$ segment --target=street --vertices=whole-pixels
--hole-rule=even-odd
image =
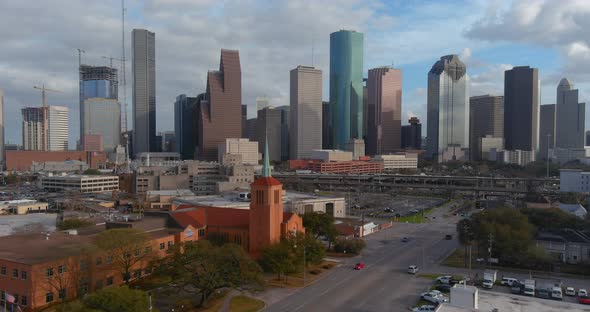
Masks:
[[[422,272],[437,267],[437,263],[458,246],[455,235],[452,240],[444,240],[445,234],[453,234],[458,217],[443,218],[441,209],[437,209],[430,216],[437,216],[427,223],[417,224],[403,224],[395,223],[393,227],[366,237],[367,246],[360,256],[343,260],[342,265],[334,269],[312,285],[298,290],[291,295],[276,302],[269,302],[266,311],[403,311],[414,305],[420,293],[425,290],[432,284],[432,280],[417,277],[407,273],[407,266],[417,264]],[[364,262],[367,267],[358,271],[352,270],[356,262]],[[401,241],[403,237],[408,237],[409,241],[405,243]]]

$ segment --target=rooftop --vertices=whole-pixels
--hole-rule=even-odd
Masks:
[[[502,312],[553,312],[557,311],[580,312],[586,312],[590,311],[587,307],[577,304],[544,299],[487,291],[480,290],[479,291],[479,308],[478,310],[466,308],[454,307],[444,303],[437,312],[457,312],[480,311],[494,311],[494,310]]]

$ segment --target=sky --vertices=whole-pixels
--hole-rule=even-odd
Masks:
[[[248,116],[255,116],[255,99],[259,96],[269,97],[273,106],[289,105],[289,71],[299,65],[313,65],[323,70],[323,98],[328,101],[329,49],[329,34],[340,29],[353,29],[364,33],[364,70],[385,65],[402,68],[403,76],[402,119],[417,115],[426,126],[426,96],[427,74],[433,64],[443,55],[456,54],[466,63],[471,80],[470,95],[502,94],[504,71],[515,66],[529,66],[539,68],[541,83],[541,104],[555,104],[556,88],[561,78],[568,77],[580,91],[580,102],[590,102],[590,3],[586,0],[488,0],[443,1],[413,0],[126,0],[126,59],[131,60],[131,32],[133,28],[144,28],[156,33],[156,98],[158,131],[174,130],[174,100],[179,93],[194,96],[205,91],[207,70],[219,69],[220,49],[237,49],[240,53],[242,76],[242,102],[248,105]],[[82,56],[82,63],[93,65],[106,65],[110,62],[102,56],[122,58],[121,1],[117,0],[90,1],[82,0],[0,0],[0,90],[4,91],[4,117],[7,142],[22,144],[20,108],[41,105],[41,94],[32,87],[44,85],[62,92],[47,94],[47,105],[60,105],[70,108],[70,148],[74,148],[79,136],[78,63],[78,48],[86,51]],[[131,65],[127,64],[128,123],[132,129]],[[586,129],[590,124],[590,118],[586,117]]]

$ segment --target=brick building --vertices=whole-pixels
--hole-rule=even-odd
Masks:
[[[91,168],[96,169],[106,167],[107,158],[105,152],[73,151],[24,151],[6,151],[6,170],[11,171],[30,171],[33,164],[33,162],[47,162],[51,161],[56,162],[61,162],[69,160],[76,160],[84,162]]]

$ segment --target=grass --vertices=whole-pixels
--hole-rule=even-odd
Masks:
[[[433,280],[439,277],[440,276],[444,276],[449,275],[451,274],[437,273],[419,273],[421,274],[417,274],[417,277],[429,279],[433,279]],[[460,280],[464,279],[464,277],[459,275],[450,275],[454,278],[452,279]]]
[[[464,268],[465,266],[464,249],[462,248],[456,248],[441,264],[444,266],[460,268]]]
[[[232,298],[230,302],[230,312],[253,312],[260,311],[266,305],[263,301],[253,298],[241,295]]]
[[[191,297],[185,297],[175,302],[174,306],[176,311],[191,312],[218,312],[221,308],[223,304],[225,296],[227,295],[227,291],[222,291],[214,294],[206,301],[203,307],[197,307],[196,305],[197,303],[195,298]],[[182,309],[181,306],[185,306]]]
[[[286,281],[284,276],[281,277],[281,280],[277,280],[275,273],[267,282],[267,286],[284,287],[303,287],[303,272],[296,272],[294,273],[288,274]],[[331,269],[340,263],[333,261],[325,260],[320,263],[315,265],[312,265],[306,268],[305,285],[308,285],[318,278],[324,272]]]

